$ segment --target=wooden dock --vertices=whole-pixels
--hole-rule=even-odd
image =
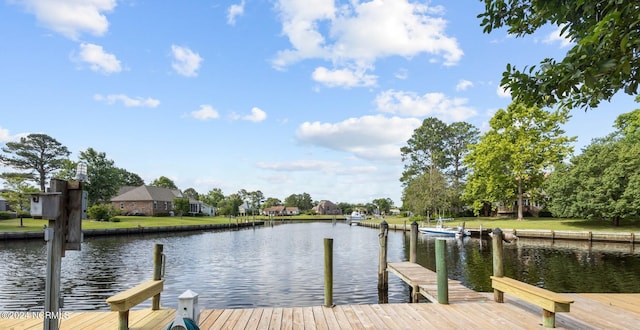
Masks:
[[[437,302],[438,293],[437,292],[437,276],[436,272],[430,270],[418,264],[409,262],[387,263],[387,270],[395,274],[412,288],[413,301],[417,301],[415,294],[419,294],[431,302]],[[485,301],[488,299],[486,296],[464,286],[460,281],[448,279],[448,285],[449,301],[458,302],[474,302]]]
[[[505,303],[499,304],[491,301],[492,293],[478,293],[488,298],[484,301],[457,302],[453,298],[448,305],[433,303],[420,303],[345,305],[330,308],[319,306],[283,308],[226,309],[201,310],[199,325],[201,329],[418,329],[425,328],[450,329],[542,329],[539,308],[521,300],[506,298]],[[556,327],[559,329],[636,329],[640,323],[640,294],[567,294],[575,301],[570,312],[557,314]],[[118,312],[99,311],[97,312],[72,312],[60,320],[60,330],[85,329],[118,329]],[[175,313],[174,309],[162,309],[155,311],[145,309],[131,311],[130,320],[130,329],[166,329],[173,320]],[[43,329],[42,320],[35,318],[11,319],[4,313],[0,323],[0,329]]]

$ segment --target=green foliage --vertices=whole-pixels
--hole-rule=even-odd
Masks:
[[[640,160],[640,142],[638,126],[640,122],[640,109],[620,115],[616,120],[614,127],[618,130],[605,138],[595,140],[583,150],[582,154],[573,158],[570,164],[558,164],[554,172],[550,174],[545,183],[545,190],[550,198],[549,208],[555,216],[610,220],[616,226],[621,220],[635,217],[640,215]]]
[[[105,152],[98,152],[92,148],[88,148],[86,151],[80,152],[79,159],[87,164],[88,181],[84,185],[84,190],[87,192],[89,205],[95,205],[109,202],[111,198],[117,194],[118,190],[121,186],[120,179],[120,173],[113,160],[107,159]]]
[[[13,212],[5,211],[0,211],[0,220],[5,220],[12,219],[16,217],[14,213]]]
[[[116,215],[116,211],[111,205],[105,204],[96,204],[88,208],[87,213],[88,218],[101,221],[109,221],[112,217]]]
[[[115,223],[120,222],[121,222],[121,219],[117,217],[113,217],[108,221],[113,222],[117,222]]]
[[[162,176],[157,179],[156,179],[150,184],[153,186],[166,188],[171,189],[178,189],[174,182],[170,179],[164,176]]]
[[[460,197],[467,172],[463,160],[468,152],[468,146],[476,142],[480,131],[472,125],[464,122],[456,122],[449,125],[436,118],[431,117],[425,119],[420,127],[415,130],[405,146],[400,149],[405,169],[400,180],[405,186],[403,201],[411,202],[411,209],[418,213],[426,212],[428,209],[419,209],[428,206],[429,211],[443,210],[449,208],[462,209],[462,202]],[[424,180],[424,177],[432,178],[445,175],[444,188],[431,186],[434,182],[430,180]],[[417,193],[427,200],[421,202],[417,200],[413,193]],[[437,191],[444,195],[436,196],[429,196]],[[440,204],[434,204],[435,201],[441,201]]]
[[[50,176],[62,167],[63,162],[70,154],[67,148],[60,143],[56,139],[44,134],[30,134],[26,137],[22,137],[19,142],[7,142],[2,149],[3,154],[0,154],[0,164],[22,171],[28,171],[37,175],[32,178],[39,184],[41,191],[45,191],[45,183]]]
[[[214,207],[219,207],[219,204],[225,197],[221,189],[219,188],[215,188],[211,190],[205,195],[200,195],[202,201],[207,204]]]
[[[313,208],[313,202],[310,194],[306,193],[299,194],[293,194],[285,198],[284,205],[287,206],[292,206],[297,207],[301,212],[305,212]]]
[[[187,198],[178,197],[173,200],[173,209],[178,212],[181,217],[183,214],[187,214],[190,210],[190,206],[189,199]]]
[[[568,113],[563,110],[548,112],[536,107],[527,107],[513,102],[506,110],[500,109],[490,121],[491,129],[482,136],[477,144],[471,146],[471,151],[465,161],[472,170],[465,189],[463,198],[473,204],[474,210],[477,214],[486,202],[511,202],[518,198],[518,218],[522,219],[523,193],[537,191],[541,186],[544,175],[552,165],[564,159],[572,150],[570,143],[575,139],[564,136],[564,132],[559,126],[568,120]]]
[[[200,200],[200,196],[198,192],[193,188],[189,188],[183,191],[183,195],[188,198],[190,198],[194,200]]]
[[[539,66],[525,67],[521,70],[509,64],[504,72],[501,84],[510,90],[514,101],[533,106],[551,106],[558,103],[563,107],[572,108],[579,106],[585,108],[596,107],[601,100],[609,100],[617,91],[621,90],[630,95],[636,95],[638,91],[638,82],[640,78],[640,7],[636,1],[606,0],[563,0],[545,1],[523,0],[485,0],[485,12],[478,15],[485,33],[504,26],[508,26],[508,33],[519,37],[532,34],[539,28],[550,23],[561,27],[561,35],[575,43],[560,62],[550,58],[542,61]]]
[[[448,210],[450,206],[450,199],[448,195],[447,184],[444,176],[437,170],[431,172],[427,172],[418,177],[411,180],[404,190],[402,199],[403,203],[403,208],[410,210],[416,215],[425,215],[430,214],[431,216]]]
[[[5,180],[5,185],[6,191],[1,194],[6,200],[7,203],[12,209],[17,211],[20,217],[29,217],[30,215],[28,211],[30,208],[30,197],[32,193],[40,192],[40,190],[25,182],[31,179],[28,175],[12,173],[2,173],[0,177]]]

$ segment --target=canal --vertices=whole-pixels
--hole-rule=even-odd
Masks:
[[[67,251],[62,264],[62,288],[65,301],[63,310],[108,310],[105,298],[152,278],[154,243],[163,244],[166,257],[165,289],[162,295],[162,306],[176,308],[179,294],[189,289],[199,294],[200,308],[290,307],[322,305],[324,301],[324,265],[323,238],[332,238],[334,253],[334,304],[378,303],[377,274],[379,245],[378,230],[347,225],[343,222],[314,222],[309,223],[288,223],[237,230],[94,238],[87,239],[82,245],[82,251]],[[640,292],[640,256],[630,244],[590,244],[586,242],[567,242],[540,240],[521,240],[516,243],[505,244],[505,275],[559,292]],[[37,240],[0,242],[0,310],[41,310],[43,304],[46,258],[45,242]],[[447,257],[449,277],[460,280],[467,286],[478,291],[490,291],[489,277],[492,272],[491,241],[474,238],[447,240]],[[408,260],[409,235],[391,231],[388,240],[388,262]],[[430,269],[435,270],[435,238],[421,234],[418,241],[418,263]],[[408,289],[398,278],[389,274],[389,303],[406,302],[410,299]],[[150,306],[149,301],[139,307]]]

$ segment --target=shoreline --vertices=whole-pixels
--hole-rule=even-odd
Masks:
[[[258,221],[254,222],[225,223],[213,224],[189,225],[167,226],[140,227],[120,228],[90,229],[83,230],[83,237],[111,236],[132,235],[148,234],[153,233],[183,232],[190,231],[213,230],[235,229],[251,227],[264,225],[264,221]],[[44,231],[26,231],[22,232],[0,232],[0,241],[35,239],[44,239]]]

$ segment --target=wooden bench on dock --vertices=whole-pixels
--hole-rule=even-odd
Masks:
[[[542,288],[538,287],[507,277],[501,277],[491,276],[492,283],[492,287],[499,292],[506,293],[543,308],[542,323],[544,327],[555,328],[555,312],[570,312],[570,304],[575,301],[561,294]]]
[[[119,329],[124,330],[128,329],[129,319],[129,310],[135,306],[153,297],[157,296],[157,303],[153,303],[152,310],[159,310],[159,300],[160,294],[163,290],[164,280],[149,280],[134,287],[107,298],[106,302],[110,304],[111,311],[119,311]]]

